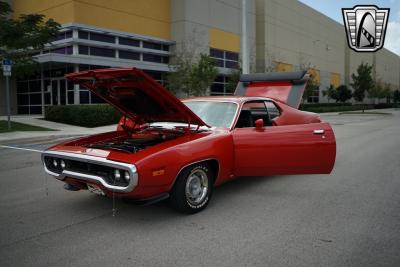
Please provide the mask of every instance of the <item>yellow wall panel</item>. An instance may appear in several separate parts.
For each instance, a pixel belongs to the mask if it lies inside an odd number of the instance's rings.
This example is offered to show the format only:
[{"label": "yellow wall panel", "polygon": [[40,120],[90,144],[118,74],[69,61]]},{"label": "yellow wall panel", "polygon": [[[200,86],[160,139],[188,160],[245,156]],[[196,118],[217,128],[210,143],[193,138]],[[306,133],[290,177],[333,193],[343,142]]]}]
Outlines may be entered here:
[{"label": "yellow wall panel", "polygon": [[166,39],[170,39],[170,0],[39,0],[13,0],[14,17],[18,17],[21,14],[38,13],[46,15],[47,18],[52,18],[56,21],[62,24],[69,23],[78,23],[103,28],[151,36]]},{"label": "yellow wall panel", "polygon": [[210,28],[209,31],[209,46],[213,48],[229,51],[234,52],[240,52],[240,36],[236,34],[220,30],[221,29],[214,28]]},{"label": "yellow wall panel", "polygon": [[314,68],[310,68],[308,71],[308,72],[311,76],[313,79],[315,83],[320,84],[320,71]]},{"label": "yellow wall panel", "polygon": [[73,0],[20,0],[14,0],[12,4],[13,12],[14,10],[13,17],[16,18],[23,14],[42,14],[46,16],[46,18],[52,18],[56,21],[61,24],[74,22],[74,4]]},{"label": "yellow wall panel", "polygon": [[289,64],[281,62],[276,62],[276,71],[281,72],[289,72],[293,70],[293,65],[291,64]]},{"label": "yellow wall panel", "polygon": [[106,1],[101,0],[97,1],[91,0],[75,0],[75,22],[78,23],[127,32],[151,36],[157,37],[165,39],[170,39],[170,0],[122,0]]},{"label": "yellow wall panel", "polygon": [[336,89],[340,84],[340,74],[338,73],[331,73],[330,76],[330,84],[334,86]]}]

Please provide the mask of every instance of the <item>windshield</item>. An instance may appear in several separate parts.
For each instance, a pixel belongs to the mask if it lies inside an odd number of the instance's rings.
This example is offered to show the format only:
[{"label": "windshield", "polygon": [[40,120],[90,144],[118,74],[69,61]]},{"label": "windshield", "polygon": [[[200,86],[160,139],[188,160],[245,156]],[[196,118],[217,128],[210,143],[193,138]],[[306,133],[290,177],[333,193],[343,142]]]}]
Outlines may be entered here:
[{"label": "windshield", "polygon": [[237,104],[232,102],[203,101],[185,101],[184,104],[206,123],[211,126],[217,127],[221,127],[230,128],[234,118],[237,108]]}]

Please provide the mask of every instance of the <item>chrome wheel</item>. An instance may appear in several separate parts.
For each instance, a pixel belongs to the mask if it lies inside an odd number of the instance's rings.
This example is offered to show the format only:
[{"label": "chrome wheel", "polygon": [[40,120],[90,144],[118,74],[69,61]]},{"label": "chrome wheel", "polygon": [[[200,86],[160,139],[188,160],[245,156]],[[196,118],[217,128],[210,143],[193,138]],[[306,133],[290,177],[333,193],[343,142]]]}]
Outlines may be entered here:
[{"label": "chrome wheel", "polygon": [[208,178],[206,172],[202,169],[197,168],[199,169],[194,169],[189,175],[187,181],[186,179],[185,193],[187,200],[191,205],[196,205],[194,206],[201,204],[207,196],[209,186],[208,183]]}]

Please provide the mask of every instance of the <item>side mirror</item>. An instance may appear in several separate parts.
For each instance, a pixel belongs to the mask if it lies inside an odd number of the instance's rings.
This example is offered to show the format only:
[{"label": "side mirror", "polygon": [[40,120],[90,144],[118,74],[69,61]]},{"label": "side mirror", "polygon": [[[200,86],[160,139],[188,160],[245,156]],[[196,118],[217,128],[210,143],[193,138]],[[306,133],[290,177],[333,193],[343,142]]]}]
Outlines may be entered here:
[{"label": "side mirror", "polygon": [[264,126],[264,122],[263,119],[257,119],[255,122],[255,126],[256,130],[261,131],[263,131]]}]

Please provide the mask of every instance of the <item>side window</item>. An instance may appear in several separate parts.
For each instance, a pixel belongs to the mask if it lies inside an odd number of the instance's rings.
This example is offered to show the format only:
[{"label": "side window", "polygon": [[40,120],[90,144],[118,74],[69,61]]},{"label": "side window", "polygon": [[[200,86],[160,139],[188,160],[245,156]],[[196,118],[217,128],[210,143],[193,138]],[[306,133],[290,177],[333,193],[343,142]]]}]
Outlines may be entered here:
[{"label": "side window", "polygon": [[267,101],[266,100],[265,105],[266,106],[269,116],[270,120],[274,120],[273,119],[280,116],[280,112],[279,110],[273,102]]},{"label": "side window", "polygon": [[252,101],[244,104],[241,111],[235,128],[242,128],[255,127],[255,121],[259,119],[263,119],[265,126],[269,126],[273,125],[269,117],[264,101]]}]

